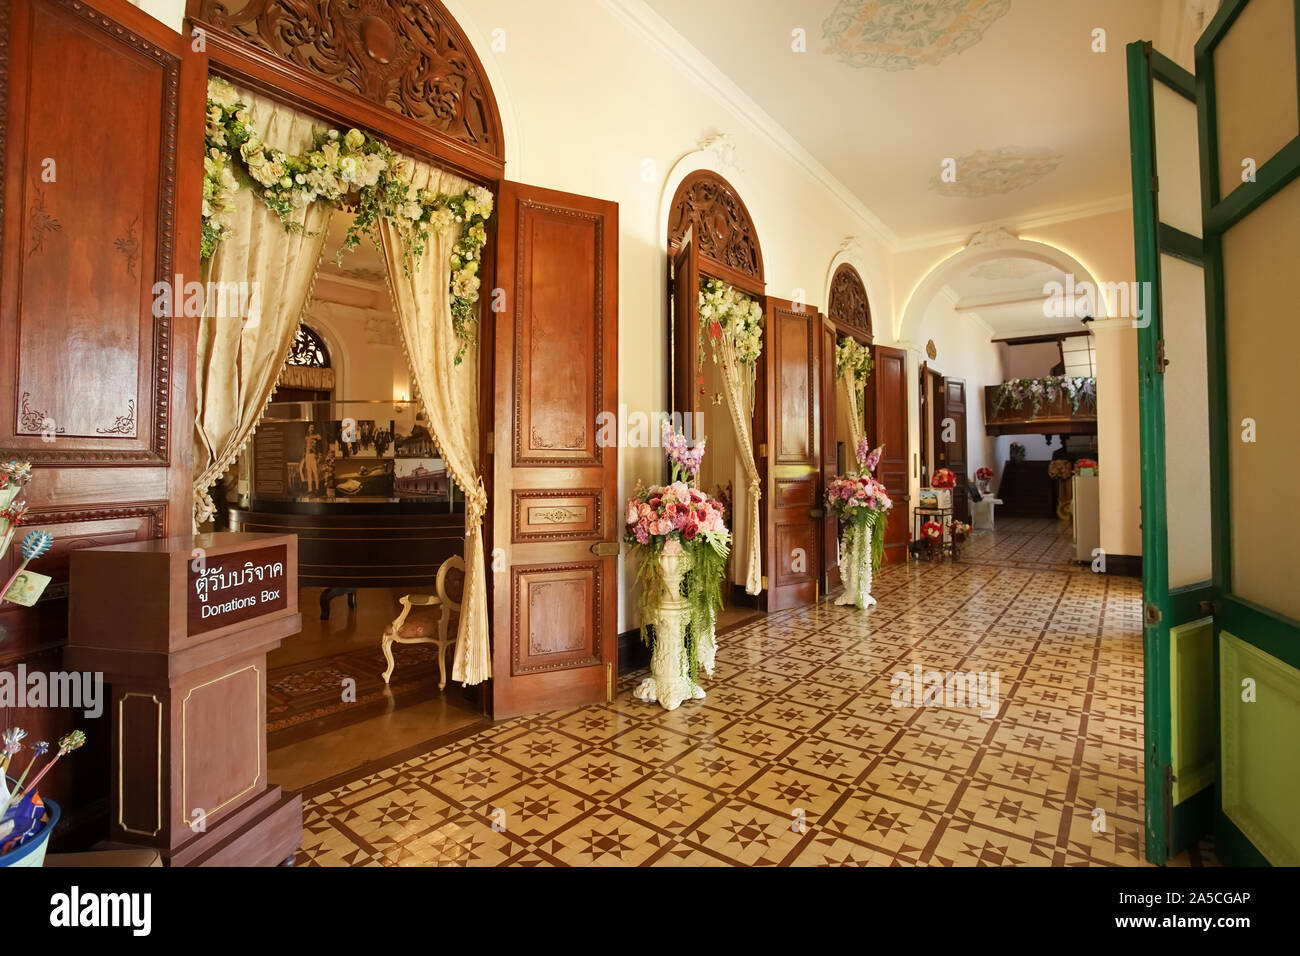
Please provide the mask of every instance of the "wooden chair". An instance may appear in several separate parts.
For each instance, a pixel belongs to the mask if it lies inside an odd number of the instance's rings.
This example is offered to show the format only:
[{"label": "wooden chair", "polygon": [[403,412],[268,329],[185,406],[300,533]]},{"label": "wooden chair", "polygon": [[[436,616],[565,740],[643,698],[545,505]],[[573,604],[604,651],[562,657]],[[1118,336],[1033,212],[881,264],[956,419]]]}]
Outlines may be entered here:
[{"label": "wooden chair", "polygon": [[395,667],[392,649],[393,643],[408,644],[430,643],[438,645],[440,673],[439,691],[444,688],[447,680],[446,665],[446,649],[455,646],[456,636],[454,632],[449,633],[449,622],[452,612],[459,613],[463,596],[465,565],[462,556],[452,556],[440,566],[435,583],[436,595],[409,594],[401,597],[402,612],[384,631],[381,643],[388,666],[382,677],[387,684]]}]

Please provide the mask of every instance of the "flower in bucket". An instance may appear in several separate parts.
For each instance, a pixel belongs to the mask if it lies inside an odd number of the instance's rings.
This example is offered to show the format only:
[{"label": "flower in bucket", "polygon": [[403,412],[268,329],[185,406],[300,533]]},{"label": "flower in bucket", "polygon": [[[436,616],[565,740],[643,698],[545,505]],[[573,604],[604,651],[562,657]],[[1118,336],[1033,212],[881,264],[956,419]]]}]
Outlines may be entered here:
[{"label": "flower in bucket", "polygon": [[975,475],[976,479],[982,481],[990,481],[994,476],[992,469],[986,466],[982,466],[976,470]]},{"label": "flower in bucket", "polygon": [[934,472],[930,483],[932,488],[941,489],[950,489],[955,487],[956,483],[956,478],[953,472],[946,468],[940,468]]},{"label": "flower in bucket", "polygon": [[944,531],[942,525],[933,521],[927,521],[921,527],[921,531],[922,537],[928,541],[934,542],[942,540]]},{"label": "flower in bucket", "polygon": [[971,524],[960,521],[954,521],[952,525],[952,534],[958,541],[962,540],[971,533],[972,529]]}]

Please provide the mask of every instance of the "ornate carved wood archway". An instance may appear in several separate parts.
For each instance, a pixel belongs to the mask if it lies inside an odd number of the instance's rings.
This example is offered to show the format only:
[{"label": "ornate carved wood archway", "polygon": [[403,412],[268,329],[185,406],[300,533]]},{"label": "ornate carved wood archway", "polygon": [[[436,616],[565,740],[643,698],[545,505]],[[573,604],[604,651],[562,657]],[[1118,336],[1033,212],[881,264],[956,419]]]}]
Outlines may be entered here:
[{"label": "ornate carved wood archway", "polygon": [[676,190],[670,209],[668,223],[668,244],[670,256],[675,253],[688,229],[692,229],[699,255],[701,271],[721,278],[749,291],[762,294],[764,290],[764,269],[760,243],[750,214],[733,186],[718,174],[709,170],[698,170],[687,176]]},{"label": "ornate carved wood archway", "polygon": [[[367,126],[397,146],[432,154],[468,173],[499,179],[504,167],[504,145],[499,111],[484,69],[462,29],[438,0],[191,0],[187,8],[194,26],[202,29],[216,70],[293,105],[307,106],[315,114]],[[322,96],[322,80],[332,88],[329,97]]]},{"label": "ornate carved wood archway", "polygon": [[870,308],[864,284],[857,270],[851,264],[843,263],[836,269],[831,282],[827,314],[841,331],[851,333],[869,344],[873,343],[873,335]]}]

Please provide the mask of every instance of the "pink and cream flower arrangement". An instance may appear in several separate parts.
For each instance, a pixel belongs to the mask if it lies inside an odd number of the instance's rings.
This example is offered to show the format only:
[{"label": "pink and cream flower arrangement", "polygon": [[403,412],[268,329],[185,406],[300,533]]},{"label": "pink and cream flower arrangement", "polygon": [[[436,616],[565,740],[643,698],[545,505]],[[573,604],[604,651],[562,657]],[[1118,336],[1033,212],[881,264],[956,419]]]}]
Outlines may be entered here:
[{"label": "pink and cream flower arrangement", "polygon": [[726,504],[691,486],[697,481],[705,444],[703,438],[693,447],[665,421],[662,425],[661,443],[672,467],[672,479],[669,484],[644,486],[639,482],[627,503],[625,517],[626,532],[625,539],[629,544],[645,546],[656,544],[661,547],[671,541],[692,542],[698,537],[725,557],[729,549],[730,534],[725,521]]},{"label": "pink and cream flower arrangement", "polygon": [[885,517],[892,506],[892,501],[884,485],[872,474],[882,455],[883,445],[871,450],[865,436],[858,443],[855,454],[860,470],[833,478],[828,484],[825,498],[827,507],[840,521],[842,534],[841,547],[841,570],[846,592],[836,603],[849,603],[863,609],[875,603],[869,592],[873,574],[879,570],[883,554]]}]

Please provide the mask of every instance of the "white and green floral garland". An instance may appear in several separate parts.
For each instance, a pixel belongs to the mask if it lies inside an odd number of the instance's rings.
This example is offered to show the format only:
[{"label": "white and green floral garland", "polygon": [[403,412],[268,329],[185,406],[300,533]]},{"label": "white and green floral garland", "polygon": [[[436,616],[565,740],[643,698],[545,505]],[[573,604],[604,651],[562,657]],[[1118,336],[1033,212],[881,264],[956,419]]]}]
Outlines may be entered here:
[{"label": "white and green floral garland", "polygon": [[724,331],[732,333],[737,360],[748,366],[755,366],[762,350],[763,310],[758,303],[728,284],[717,279],[704,279],[700,281],[699,312],[701,351],[701,362],[704,351],[702,347],[706,337],[715,343],[719,341]]},{"label": "white and green floral garland", "polygon": [[348,197],[359,209],[347,232],[340,255],[359,246],[363,234],[379,245],[377,223],[381,214],[395,227],[404,244],[403,266],[409,276],[410,263],[424,253],[428,235],[462,221],[466,225],[450,259],[451,277],[449,283],[454,329],[461,344],[454,362],[460,364],[467,346],[475,341],[481,251],[487,237],[485,223],[493,210],[493,194],[485,188],[474,185],[460,195],[447,195],[413,187],[389,145],[355,128],[342,135],[335,129],[317,131],[311,150],[297,157],[266,145],[248,123],[247,107],[230,84],[213,76],[208,82],[206,143],[201,254],[204,261],[212,257],[218,243],[233,233],[229,221],[236,191],[245,184],[291,231],[302,227],[292,220],[293,211],[316,201],[339,202]]},{"label": "white and green floral garland", "polygon": [[846,378],[849,371],[853,372],[857,385],[864,385],[873,369],[873,361],[870,348],[859,343],[851,337],[842,335],[836,347],[836,365],[837,377]]}]

